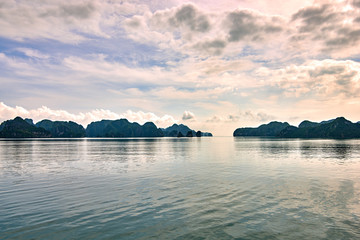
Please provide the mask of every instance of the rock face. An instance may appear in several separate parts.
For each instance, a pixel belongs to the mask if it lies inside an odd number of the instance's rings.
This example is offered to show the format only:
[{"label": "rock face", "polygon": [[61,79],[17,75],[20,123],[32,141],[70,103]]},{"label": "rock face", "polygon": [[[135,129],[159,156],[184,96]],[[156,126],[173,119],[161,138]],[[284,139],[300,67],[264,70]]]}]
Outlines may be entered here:
[{"label": "rock face", "polygon": [[256,136],[273,137],[277,136],[281,130],[285,129],[286,127],[290,126],[287,122],[281,123],[283,122],[279,122],[273,121],[275,122],[271,122],[268,124],[264,124],[260,126],[257,128],[239,128],[234,131],[233,136]]},{"label": "rock face", "polygon": [[[183,136],[187,136],[189,131],[190,132],[192,133],[192,136],[196,136],[197,132],[191,129],[187,126],[182,124],[173,124],[173,125],[167,128],[163,128],[161,129],[166,137],[176,137],[180,132],[182,135]],[[212,137],[212,134],[207,132],[203,132],[201,133],[202,135],[200,136]]]},{"label": "rock face", "polygon": [[96,122],[93,122],[88,125],[86,129],[86,136],[89,137],[163,137],[163,132],[159,129],[158,129],[154,123],[148,122],[143,125],[139,125],[138,123],[131,123],[126,119],[120,119],[118,120],[104,120]]},{"label": "rock face", "polygon": [[257,128],[240,128],[235,130],[233,136],[257,136],[268,137],[291,138],[330,138],[341,139],[360,138],[360,124],[351,122],[343,117],[338,117],[338,118],[326,121],[323,121],[319,123],[307,121],[303,121],[298,127],[291,126],[287,123],[271,122],[271,123],[262,125]]},{"label": "rock face", "polygon": [[70,121],[69,122],[63,121],[59,121],[43,120],[35,124],[37,127],[41,127],[50,132],[52,136],[52,137],[59,138],[63,137],[64,138],[76,138],[85,137],[85,129],[80,125],[74,122]]},{"label": "rock face", "polygon": [[0,130],[0,137],[3,138],[46,138],[51,137],[51,133],[43,128],[34,126],[20,117],[16,117],[15,119],[6,121],[1,124]]}]

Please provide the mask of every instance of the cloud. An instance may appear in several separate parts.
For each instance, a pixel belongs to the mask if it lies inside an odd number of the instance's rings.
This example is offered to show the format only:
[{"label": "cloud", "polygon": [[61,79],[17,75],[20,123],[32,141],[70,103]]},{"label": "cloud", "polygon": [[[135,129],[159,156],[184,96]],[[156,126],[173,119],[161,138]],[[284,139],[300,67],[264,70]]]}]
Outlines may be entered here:
[{"label": "cloud", "polygon": [[83,78],[88,79],[92,79],[92,81],[103,82],[109,82],[126,85],[132,84],[141,85],[150,85],[154,86],[163,85],[168,85],[170,81],[172,85],[184,85],[193,83],[194,79],[189,79],[182,76],[186,73],[181,70],[181,66],[179,70],[160,66],[153,66],[145,67],[135,66],[131,67],[119,62],[108,60],[106,55],[101,54],[90,56],[87,59],[74,56],[66,57],[62,62],[67,71],[71,70]]},{"label": "cloud", "polygon": [[153,122],[159,127],[167,127],[179,121],[175,119],[175,118],[171,116],[166,114],[161,117],[158,116],[153,113],[149,112],[146,113],[141,111],[135,112],[129,110],[124,113],[120,115],[122,116],[130,121],[135,122],[141,123],[142,124],[149,121]]},{"label": "cloud", "polygon": [[239,113],[235,114],[229,114],[226,116],[218,116],[216,115],[205,121],[208,122],[215,122],[213,123],[220,122],[246,122],[250,122],[248,121],[255,122],[264,122],[272,120],[276,119],[275,118],[274,116],[267,114],[263,112],[255,112],[248,110],[246,111],[240,111]]},{"label": "cloud", "polygon": [[182,120],[187,121],[196,121],[196,117],[195,117],[194,113],[193,113],[189,111],[184,111],[182,118]]},{"label": "cloud", "polygon": [[35,68],[29,63],[21,59],[16,58],[14,57],[8,56],[5,54],[0,52],[0,61],[2,64],[2,66],[7,66],[13,73],[17,73],[21,75],[25,72],[34,72],[35,70]]},{"label": "cloud", "polygon": [[46,59],[50,58],[50,56],[46,54],[44,54],[35,49],[27,48],[17,48],[16,50],[23,53],[27,56],[31,58]]},{"label": "cloud", "polygon": [[321,99],[338,98],[347,99],[360,97],[360,63],[349,60],[341,61],[328,59],[324,60],[315,60],[309,61],[301,65],[292,65],[282,69],[273,70],[265,68],[259,69],[258,72],[259,76],[269,82],[273,86],[275,86],[283,91],[284,96],[288,98],[301,98],[308,97]]},{"label": "cloud", "polygon": [[360,8],[360,0],[353,0],[352,3],[353,6],[359,8]]},{"label": "cloud", "polygon": [[215,39],[213,40],[205,41],[197,43],[193,46],[193,48],[198,50],[201,52],[207,52],[212,55],[221,55],[223,51],[223,50],[226,46],[227,43],[223,40],[219,39]]},{"label": "cloud", "polygon": [[121,98],[122,103],[132,106],[133,108],[148,109],[150,110],[158,107],[160,112],[165,110],[170,112],[179,111],[185,108],[190,108],[202,111],[210,105],[214,105],[218,106],[217,102],[223,98],[229,96],[225,93],[230,93],[232,92],[231,88],[219,88],[211,89],[213,88],[201,89],[184,89],[172,87],[154,87],[149,89],[143,88],[131,88],[120,90],[113,90],[109,89],[109,92],[116,94],[117,98]]},{"label": "cloud", "polygon": [[177,121],[173,116],[167,115],[160,117],[153,113],[149,112],[144,112],[140,111],[136,112],[129,110],[121,114],[118,114],[111,111],[110,110],[98,109],[83,113],[81,112],[76,114],[70,113],[64,110],[54,110],[49,108],[45,106],[35,109],[28,110],[22,107],[17,106],[15,107],[11,107],[6,105],[2,102],[0,102],[0,118],[2,121],[14,118],[17,116],[20,116],[24,118],[30,118],[35,120],[35,122],[45,119],[55,120],[62,121],[74,121],[81,124],[86,127],[86,125],[93,121],[99,121],[103,119],[108,119],[112,120],[116,119],[125,118],[132,122],[137,122],[141,124],[150,121],[154,122],[158,127],[166,127],[171,125]]},{"label": "cloud", "polygon": [[56,0],[47,0],[39,2],[19,1],[9,1],[1,6],[0,11],[0,27],[2,30],[0,36],[7,38],[15,39],[21,41],[28,39],[50,39],[66,43],[78,43],[87,39],[89,35],[106,38],[111,37],[102,29],[107,26],[114,26],[117,20],[111,19],[115,14],[110,14],[112,9],[114,10],[119,8],[119,4],[96,0],[78,1],[67,2]]},{"label": "cloud", "polygon": [[[232,118],[238,120],[242,119],[246,119],[248,121],[263,122],[273,120],[275,119],[275,117],[266,113],[262,112],[255,112],[248,110],[247,111],[241,112],[240,112],[239,116],[235,116]],[[230,119],[232,119],[231,117]]]},{"label": "cloud", "polygon": [[124,27],[129,37],[137,41],[144,43],[155,44],[159,47],[168,48],[187,54],[191,54],[195,50],[197,54],[209,56],[210,55],[222,55],[226,48],[231,44],[232,49],[228,51],[232,52],[239,47],[235,43],[240,43],[252,45],[256,42],[264,43],[269,42],[272,37],[277,37],[287,27],[284,19],[278,16],[271,16],[247,9],[238,9],[230,11],[220,11],[216,12],[206,11],[193,4],[184,4],[177,7],[157,11],[141,16],[134,16],[125,20]]},{"label": "cloud", "polygon": [[[359,21],[360,8],[359,0],[345,1],[320,1],[297,10],[292,16],[287,17],[295,8],[308,3],[310,1],[292,1],[283,5],[290,10],[286,12],[281,11],[281,15],[271,15],[280,1],[273,2],[261,1],[251,2],[245,1],[239,6],[232,2],[230,8],[221,3],[211,3],[212,6],[220,6],[215,9],[202,1],[198,1],[198,5],[191,3],[187,3],[175,6],[176,1],[167,3],[132,1],[109,1],[91,0],[70,2],[45,0],[40,2],[16,1],[8,1],[2,4],[0,10],[0,36],[21,41],[29,39],[50,39],[66,43],[79,43],[96,38],[127,38],[159,48],[180,53],[184,56],[231,56],[242,53],[250,46],[256,49],[262,50],[258,55],[270,54],[274,58],[274,52],[287,56],[304,55],[304,51],[309,55],[323,54],[343,57],[349,54],[349,49],[354,54],[360,53],[356,47],[360,40],[360,27],[355,23]],[[261,10],[250,9],[254,7]]]},{"label": "cloud", "polygon": [[153,89],[149,91],[149,94],[155,97],[162,99],[174,100],[191,101],[197,100],[206,101],[213,99],[217,99],[223,95],[224,94],[231,91],[231,88],[227,87],[223,88],[220,87],[216,88],[201,89],[189,90],[178,89],[173,87],[167,87],[165,88],[159,88]]},{"label": "cloud", "polygon": [[[244,70],[248,70],[254,67],[252,63],[246,60],[228,61],[216,58],[210,58],[205,61],[199,61],[191,59],[178,62],[176,68],[163,66],[136,67],[130,67],[110,59],[105,55],[89,55],[88,58],[73,56],[69,56],[60,61],[53,61],[53,59],[40,58],[35,61],[31,58],[9,56],[0,53],[0,61],[7,71],[2,71],[3,75],[1,80],[4,87],[10,86],[8,91],[2,90],[10,99],[19,95],[11,102],[19,104],[23,101],[30,101],[39,106],[46,102],[53,106],[61,108],[68,103],[81,101],[85,98],[92,107],[100,108],[109,104],[123,110],[124,105],[131,109],[141,109],[149,111],[163,112],[171,106],[177,105],[180,100],[183,104],[182,109],[191,107],[194,103],[205,102],[215,102],[227,96],[233,92],[235,87],[243,85],[249,87],[250,83],[245,83]],[[22,85],[22,88],[11,87],[15,82]]]},{"label": "cloud", "polygon": [[200,13],[196,7],[195,9],[195,6],[191,4],[186,4],[176,10],[174,14],[174,16],[170,17],[168,20],[169,25],[178,28],[183,27],[187,28],[191,31],[196,32],[206,32],[210,30],[210,23],[207,16],[204,14]]},{"label": "cloud", "polygon": [[266,36],[273,34],[278,33],[283,31],[282,23],[282,19],[274,16],[270,17],[248,10],[235,10],[227,15],[227,20],[225,26],[229,28],[228,33],[228,42],[238,42],[243,40],[252,41],[264,41]]},{"label": "cloud", "polygon": [[337,12],[331,10],[332,6],[330,5],[326,4],[324,5],[307,7],[300,10],[292,16],[292,21],[300,20],[302,23],[301,28],[300,26],[299,32],[309,32],[319,28],[319,25],[328,24],[334,21],[339,17]]},{"label": "cloud", "polygon": [[[353,55],[360,54],[357,46],[360,42],[360,26],[356,24],[359,20],[360,9],[358,0],[350,1],[330,1],[325,0],[306,5],[311,1],[303,1],[302,5],[306,7],[298,8],[291,16],[291,12],[282,13],[282,15],[272,15],[262,6],[275,7],[262,1],[261,4],[242,3],[242,6],[257,6],[262,12],[249,8],[235,8],[231,9],[223,8],[211,11],[199,1],[199,5],[187,4],[134,16],[128,18],[123,22],[123,26],[129,38],[142,43],[153,45],[162,49],[169,49],[181,53],[185,56],[201,57],[216,56],[232,56],[244,53],[249,46],[260,52],[253,51],[252,53],[260,57],[280,60],[287,59],[305,58],[313,56],[328,56],[343,57],[349,55],[349,50]],[[301,1],[295,1],[294,6],[301,6]],[[294,11],[294,7],[289,3],[286,7]]]},{"label": "cloud", "polygon": [[241,120],[240,117],[241,116],[232,115],[230,114],[224,117],[220,116],[218,116],[216,115],[206,120],[206,122],[212,123],[227,122],[239,122]]},{"label": "cloud", "polygon": [[358,1],[353,1],[353,7],[346,1],[326,1],[321,4],[316,4],[301,9],[294,14],[289,24],[293,25],[296,30],[291,39],[292,43],[296,43],[294,47],[299,48],[303,51],[310,48],[312,52],[342,57],[343,56],[348,56],[352,54],[359,54],[359,49],[357,46],[360,42],[360,27],[356,22],[360,13],[360,9],[356,8]]}]

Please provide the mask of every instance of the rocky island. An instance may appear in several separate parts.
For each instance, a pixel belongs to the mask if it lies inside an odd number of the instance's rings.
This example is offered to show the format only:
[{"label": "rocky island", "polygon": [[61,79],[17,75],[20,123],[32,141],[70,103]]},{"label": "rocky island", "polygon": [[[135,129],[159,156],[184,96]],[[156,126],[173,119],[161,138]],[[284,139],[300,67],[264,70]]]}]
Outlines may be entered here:
[{"label": "rocky island", "polygon": [[306,120],[300,123],[298,127],[292,126],[285,122],[271,122],[268,124],[264,124],[256,128],[239,128],[234,131],[233,135],[234,137],[243,136],[273,137],[284,138],[324,138],[343,139],[360,138],[360,123],[353,123],[343,117],[338,117],[338,118],[321,122],[319,123]]},{"label": "rocky island", "polygon": [[23,119],[19,117],[14,118],[16,119],[4,121],[0,126],[0,138],[70,138],[93,137],[175,137],[193,137],[212,136],[212,134],[210,133],[192,130],[188,126],[181,124],[174,124],[167,128],[159,128],[152,122],[146,122],[145,124],[141,125],[135,122],[131,123],[127,119],[109,120],[103,120],[90,123],[86,129],[81,125],[71,121],[53,121],[46,119],[38,122],[34,124],[32,119]]},{"label": "rocky island", "polygon": [[36,127],[45,129],[51,133],[51,137],[60,138],[76,138],[85,137],[85,130],[83,126],[74,122],[70,121],[53,121],[45,119],[35,124]]},{"label": "rocky island", "polygon": [[118,120],[104,120],[90,123],[86,129],[86,136],[89,137],[163,137],[163,132],[158,128],[157,128],[155,124],[151,122],[148,122],[143,125],[136,123],[131,123],[126,119],[120,119]]},{"label": "rocky island", "polygon": [[197,131],[191,129],[187,126],[182,124],[173,124],[173,125],[167,128],[163,128],[161,129],[166,137],[181,137],[185,136],[190,137],[196,136],[197,137],[212,137],[212,134],[208,132],[205,132]]},{"label": "rocky island", "polygon": [[51,133],[43,128],[39,127],[34,126],[36,125],[30,124],[33,122],[31,121],[22,119],[21,117],[16,117],[15,119],[11,120],[4,121],[0,126],[0,138],[44,138],[51,137]]}]

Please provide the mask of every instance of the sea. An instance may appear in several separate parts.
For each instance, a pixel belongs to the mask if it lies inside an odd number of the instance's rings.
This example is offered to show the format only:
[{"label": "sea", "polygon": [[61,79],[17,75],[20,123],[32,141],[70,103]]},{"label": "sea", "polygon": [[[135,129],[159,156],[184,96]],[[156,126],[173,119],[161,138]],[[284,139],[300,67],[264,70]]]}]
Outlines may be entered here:
[{"label": "sea", "polygon": [[360,239],[360,140],[322,140],[216,137],[197,138],[138,138],[100,139],[96,138],[68,139],[0,139],[0,239],[192,239]]}]

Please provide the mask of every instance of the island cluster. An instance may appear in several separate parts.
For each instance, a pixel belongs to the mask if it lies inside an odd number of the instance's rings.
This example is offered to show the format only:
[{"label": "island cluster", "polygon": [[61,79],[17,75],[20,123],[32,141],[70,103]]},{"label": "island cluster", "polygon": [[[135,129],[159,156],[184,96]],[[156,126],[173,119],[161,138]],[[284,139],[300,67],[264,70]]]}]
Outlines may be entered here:
[{"label": "island cluster", "polygon": [[[86,128],[79,124],[71,121],[58,121],[44,120],[40,121],[35,124],[32,119],[24,119],[20,117],[13,118],[15,119],[4,121],[0,126],[0,138],[71,138],[94,137],[191,137],[213,137],[212,133],[192,130],[188,126],[181,124],[174,124],[166,128],[159,128],[152,122],[147,122],[142,125],[135,122],[130,122],[126,119],[110,120],[103,120],[90,123]],[[234,137],[266,137],[289,138],[324,138],[343,139],[360,138],[360,122],[354,123],[342,117],[320,122],[314,122],[306,120],[300,123],[298,127],[293,126],[286,122],[282,122],[274,121],[255,128],[245,127],[236,129],[233,134]]]},{"label": "island cluster", "polygon": [[0,138],[71,138],[94,137],[205,137],[212,137],[211,133],[192,130],[188,126],[181,124],[174,124],[167,128],[159,128],[152,122],[146,122],[145,124],[141,125],[135,122],[131,123],[127,119],[109,120],[103,120],[91,123],[85,128],[80,124],[70,121],[58,121],[44,120],[40,121],[35,124],[32,119],[24,119],[20,117],[14,118],[16,119],[4,121],[0,126]]},{"label": "island cluster", "polygon": [[338,118],[320,122],[313,122],[306,120],[300,123],[298,127],[292,126],[286,122],[280,122],[274,121],[267,124],[263,124],[256,128],[239,128],[234,131],[233,136],[236,137],[246,136],[267,137],[290,138],[324,138],[343,139],[360,138],[360,122],[354,123],[348,120],[343,117],[338,117]]}]

